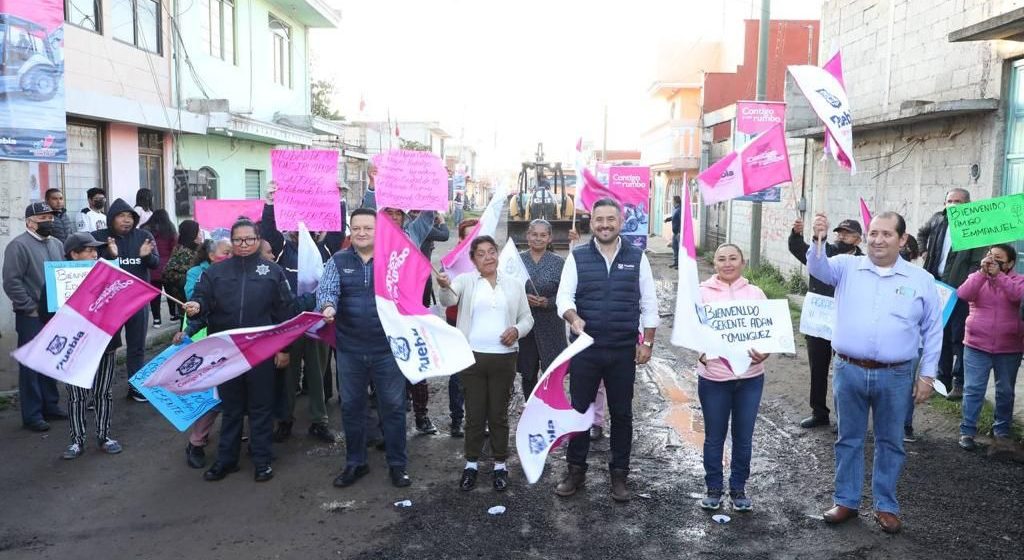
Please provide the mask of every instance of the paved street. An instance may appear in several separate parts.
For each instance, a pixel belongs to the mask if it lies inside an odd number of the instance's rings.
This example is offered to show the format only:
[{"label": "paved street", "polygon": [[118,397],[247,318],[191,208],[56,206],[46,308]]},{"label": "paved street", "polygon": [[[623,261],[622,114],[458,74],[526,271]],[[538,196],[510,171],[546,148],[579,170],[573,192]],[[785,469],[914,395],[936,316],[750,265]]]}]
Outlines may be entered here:
[{"label": "paved street", "polygon": [[[277,477],[267,484],[254,484],[249,461],[243,457],[242,471],[217,484],[206,482],[184,462],[185,439],[148,405],[125,401],[123,372],[117,381],[113,429],[126,448],[120,456],[105,456],[92,447],[75,462],[58,459],[67,441],[66,423],[59,423],[45,436],[21,430],[17,410],[0,411],[0,478],[4,485],[0,524],[0,558],[482,558],[669,558],[705,556],[728,558],[1018,558],[1024,535],[1017,512],[1023,500],[1024,472],[1020,465],[960,451],[955,444],[956,419],[924,406],[915,421],[921,440],[908,446],[908,462],[899,490],[906,522],[903,535],[888,537],[872,522],[869,501],[857,521],[835,528],[824,526],[819,514],[831,504],[832,434],[826,429],[804,431],[794,425],[806,413],[806,361],[802,355],[772,357],[756,434],[749,492],[756,506],[751,514],[723,511],[733,519],[727,524],[716,524],[695,503],[704,491],[701,466],[702,422],[693,373],[694,354],[669,345],[671,316],[664,319],[651,364],[638,370],[631,503],[619,506],[610,500],[607,476],[608,439],[594,444],[587,487],[573,498],[560,499],[551,492],[564,467],[561,450],[550,459],[542,481],[528,486],[514,456],[510,490],[498,495],[486,483],[467,494],[457,489],[462,463],[462,441],[448,437],[446,381],[431,381],[430,414],[442,432],[434,436],[416,435],[409,419],[410,489],[394,489],[387,480],[383,453],[371,451],[371,473],[352,488],[338,489],[330,486],[343,461],[344,444],[322,445],[306,437],[305,396],[298,401],[295,438],[275,447]],[[673,309],[675,272],[668,269],[670,254],[652,254],[663,314]],[[331,426],[341,429],[336,400],[331,400]],[[489,516],[486,509],[504,504],[505,515]],[[411,508],[395,508],[394,501],[412,500]],[[481,477],[490,480],[486,462]],[[450,243],[437,249],[442,256]]]}]

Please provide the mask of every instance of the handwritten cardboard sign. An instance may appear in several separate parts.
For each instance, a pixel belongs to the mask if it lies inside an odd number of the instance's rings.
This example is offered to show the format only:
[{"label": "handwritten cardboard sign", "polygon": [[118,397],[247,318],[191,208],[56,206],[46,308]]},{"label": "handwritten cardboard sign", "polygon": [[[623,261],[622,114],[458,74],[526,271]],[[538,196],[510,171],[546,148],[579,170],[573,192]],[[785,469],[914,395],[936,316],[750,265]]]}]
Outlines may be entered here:
[{"label": "handwritten cardboard sign", "polygon": [[[47,304],[48,311],[52,313],[57,311],[70,297],[73,293],[82,283],[97,261],[91,260],[84,260],[80,261],[50,261],[44,262],[44,273],[46,286]],[[113,266],[119,267],[117,259],[109,261]]]},{"label": "handwritten cardboard sign", "polygon": [[294,150],[278,149],[271,151],[272,174],[277,186],[274,201],[275,218],[278,229],[284,231],[297,231],[299,221],[304,222],[310,231],[341,231],[342,224],[338,183],[338,152],[334,150]]},{"label": "handwritten cardboard sign", "polygon": [[738,300],[709,303],[705,303],[703,309],[708,324],[728,342],[746,348],[751,348],[763,353],[795,353],[795,345],[792,324],[787,300]]},{"label": "handwritten cardboard sign", "polygon": [[265,201],[256,199],[222,200],[204,199],[195,201],[194,215],[196,221],[203,229],[210,230],[221,228],[230,228],[237,219],[244,216],[255,222],[261,219]]},{"label": "handwritten cardboard sign", "polygon": [[953,250],[963,250],[1024,239],[1024,193],[1005,196],[948,207],[946,211],[948,217],[952,246]]},{"label": "handwritten cardboard sign", "polygon": [[[144,382],[165,362],[182,349],[182,345],[172,345],[155,357],[134,375],[129,380],[131,384],[145,396],[152,405],[180,431],[185,431],[198,419],[212,409],[222,401],[218,399],[214,388],[194,393],[181,395],[173,393],[161,387],[152,387],[144,386]],[[186,338],[184,344],[189,344],[193,341]]]},{"label": "handwritten cardboard sign", "polygon": [[448,210],[448,174],[441,159],[431,152],[407,150],[393,150],[374,156],[374,164],[377,169],[375,180],[377,209],[392,207],[404,210],[433,210],[443,212]]},{"label": "handwritten cardboard sign", "polygon": [[824,339],[831,340],[833,335],[833,331],[836,321],[836,308],[834,298],[814,293],[809,291],[805,296],[800,319],[799,332],[806,335]]}]

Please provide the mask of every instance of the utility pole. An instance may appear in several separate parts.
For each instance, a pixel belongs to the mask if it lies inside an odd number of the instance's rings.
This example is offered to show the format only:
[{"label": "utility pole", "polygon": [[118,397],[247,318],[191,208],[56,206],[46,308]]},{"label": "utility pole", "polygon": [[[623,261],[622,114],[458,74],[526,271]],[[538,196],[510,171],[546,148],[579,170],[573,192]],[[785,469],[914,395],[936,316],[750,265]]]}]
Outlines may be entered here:
[{"label": "utility pole", "polygon": [[607,161],[607,141],[608,119],[608,107],[607,103],[604,104],[603,127],[603,143],[601,161]]},{"label": "utility pole", "polygon": [[[756,82],[756,101],[766,101],[766,89],[768,61],[768,46],[771,5],[770,0],[761,0],[761,13],[759,27],[759,37]],[[761,264],[762,202],[752,202],[751,223],[750,258],[751,267],[757,267]]]}]

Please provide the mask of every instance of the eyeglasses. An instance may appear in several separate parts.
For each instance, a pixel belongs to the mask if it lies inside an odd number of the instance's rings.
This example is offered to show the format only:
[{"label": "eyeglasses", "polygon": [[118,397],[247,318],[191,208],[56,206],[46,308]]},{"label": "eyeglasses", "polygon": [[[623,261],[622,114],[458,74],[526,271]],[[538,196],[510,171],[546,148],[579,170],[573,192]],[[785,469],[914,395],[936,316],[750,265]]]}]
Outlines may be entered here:
[{"label": "eyeglasses", "polygon": [[233,245],[240,246],[245,246],[252,245],[256,243],[258,239],[257,237],[247,237],[243,238],[232,238],[231,241]]}]

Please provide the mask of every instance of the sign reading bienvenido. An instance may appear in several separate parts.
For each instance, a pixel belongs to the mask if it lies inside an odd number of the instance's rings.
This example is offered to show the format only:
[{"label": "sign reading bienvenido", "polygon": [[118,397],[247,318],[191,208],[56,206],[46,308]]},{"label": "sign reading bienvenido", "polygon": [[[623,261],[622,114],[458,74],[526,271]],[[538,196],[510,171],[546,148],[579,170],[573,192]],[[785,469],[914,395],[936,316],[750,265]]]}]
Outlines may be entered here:
[{"label": "sign reading bienvenido", "polygon": [[1024,193],[967,203],[950,207],[946,209],[953,250],[963,250],[1024,239]]}]

